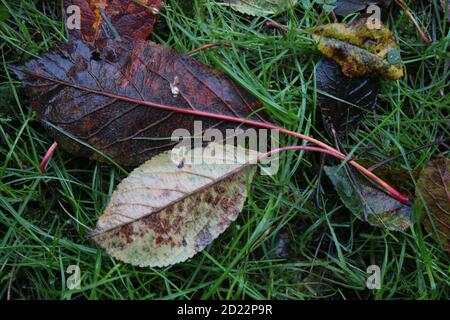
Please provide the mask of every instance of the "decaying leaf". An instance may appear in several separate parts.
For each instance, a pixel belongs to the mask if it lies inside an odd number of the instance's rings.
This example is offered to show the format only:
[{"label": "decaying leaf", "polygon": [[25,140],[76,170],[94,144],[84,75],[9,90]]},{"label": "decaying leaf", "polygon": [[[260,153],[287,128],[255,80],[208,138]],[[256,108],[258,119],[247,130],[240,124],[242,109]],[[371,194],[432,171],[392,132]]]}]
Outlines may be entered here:
[{"label": "decaying leaf", "polygon": [[[389,183],[393,186],[400,192],[413,198],[415,197],[415,188],[413,180],[408,170],[400,168],[394,168],[388,165],[384,165],[371,171],[379,177],[385,181],[389,181]],[[376,164],[374,161],[366,160],[359,160],[358,163],[367,168],[371,167]],[[419,173],[417,170],[413,170],[412,175],[417,179]]]},{"label": "decaying leaf", "polygon": [[[121,164],[131,166],[139,165],[161,151],[172,147],[171,135],[175,129],[186,129],[194,135],[194,120],[201,120],[203,131],[214,126],[220,130],[231,126],[215,119],[193,116],[159,109],[130,102],[126,99],[143,100],[174,107],[215,113],[232,116],[245,117],[259,108],[260,103],[221,72],[203,64],[188,56],[149,41],[135,40],[131,41],[106,39],[97,42],[93,45],[77,40],[63,45],[56,50],[43,54],[40,58],[12,68],[25,87],[25,92],[29,95],[32,106],[61,147],[80,156],[84,156],[99,160],[103,159],[101,152]],[[97,153],[84,145],[88,144],[97,150]],[[72,137],[78,138],[83,144],[77,143]],[[174,82],[177,89],[174,95]]]},{"label": "decaying leaf", "polygon": [[289,7],[295,5],[299,0],[224,0],[223,2],[228,4],[233,9],[242,13],[254,16],[261,16],[275,14],[285,10]]},{"label": "decaying leaf", "polygon": [[348,176],[343,168],[336,166],[333,167],[324,167],[326,173],[332,182],[339,196],[346,207],[359,218],[368,222],[374,226],[388,228],[386,229],[397,231],[408,229],[411,225],[410,215],[411,211],[409,206],[404,205],[386,194],[365,183],[361,178],[357,187]]},{"label": "decaying leaf", "polygon": [[135,170],[119,184],[99,221],[96,229],[90,236],[111,255],[123,261],[134,265],[162,267],[184,261],[201,251],[228,227],[237,217],[242,210],[247,194],[247,183],[251,183],[255,170],[256,152],[249,152],[242,148],[228,145],[224,146],[213,143],[204,148],[195,148],[186,152],[183,158],[178,153],[168,151],[156,156]]},{"label": "decaying leaf", "polygon": [[[422,195],[430,215],[425,212],[423,214],[423,222],[427,231],[434,234],[436,229],[438,235],[446,250],[450,253],[450,159],[446,158],[437,158],[426,165],[421,172],[417,187],[417,196],[419,207],[424,210],[424,203],[422,202],[419,193]],[[434,230],[433,223],[436,228]]]},{"label": "decaying leaf", "polygon": [[[104,36],[114,38],[116,32],[121,36],[128,36],[135,39],[146,39],[152,31],[158,15],[163,5],[162,0],[64,0],[65,10],[74,4],[80,8],[81,18],[81,35],[85,41],[92,42]],[[69,30],[70,36],[76,39],[80,38],[80,32],[76,29]]]},{"label": "decaying leaf", "polygon": [[350,25],[336,23],[319,26],[313,30],[313,36],[318,42],[318,48],[324,56],[337,62],[341,67],[344,74],[349,77],[381,76],[387,79],[394,80],[400,79],[403,75],[403,68],[398,62],[391,64],[388,60],[388,54],[392,55],[392,51],[398,52],[399,48],[394,35],[387,27],[383,26],[379,29],[369,28],[366,23],[367,19],[361,19]]},{"label": "decaying leaf", "polygon": [[323,58],[318,64],[316,68],[317,96],[317,104],[321,112],[325,128],[328,134],[333,137],[333,128],[339,138],[344,136],[361,121],[364,115],[368,112],[373,109],[377,99],[378,89],[378,80],[372,77],[356,78],[346,77],[342,72],[339,66],[333,61]]},{"label": "decaying leaf", "polygon": [[336,7],[334,10],[335,14],[341,16],[346,16],[352,13],[364,10],[371,4],[375,4],[384,8],[388,7],[393,0],[336,0]]}]

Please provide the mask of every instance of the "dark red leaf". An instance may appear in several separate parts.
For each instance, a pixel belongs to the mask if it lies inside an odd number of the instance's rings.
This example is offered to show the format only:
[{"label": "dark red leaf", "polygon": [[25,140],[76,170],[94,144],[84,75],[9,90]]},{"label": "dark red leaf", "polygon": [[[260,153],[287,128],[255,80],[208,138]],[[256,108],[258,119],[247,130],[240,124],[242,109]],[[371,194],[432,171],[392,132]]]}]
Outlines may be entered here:
[{"label": "dark red leaf", "polygon": [[[104,36],[105,30],[108,30],[108,24],[105,20],[105,16],[120,36],[128,36],[135,39],[146,39],[152,31],[159,12],[163,5],[161,0],[141,0],[137,1],[129,0],[65,0],[64,4],[66,11],[69,6],[74,5],[79,6],[81,13],[81,34],[84,40],[88,42],[92,42]],[[80,32],[77,30],[70,30],[70,35],[76,38],[80,38]],[[108,31],[112,34],[112,30]]]},{"label": "dark red leaf", "polygon": [[[23,84],[33,107],[41,119],[46,121],[92,146],[121,164],[135,166],[175,144],[169,139],[176,128],[186,128],[193,135],[194,120],[203,120],[203,129],[214,126],[220,129],[232,126],[215,119],[183,114],[128,102],[127,98],[146,101],[186,109],[211,112],[231,116],[246,117],[255,110],[260,107],[260,103],[221,72],[203,64],[188,56],[154,43],[146,41],[119,41],[107,39],[92,45],[79,40],[63,45],[56,50],[43,54],[40,58],[12,68]],[[50,126],[48,128],[61,147],[78,155],[87,156],[94,159],[101,159],[100,155]],[[172,85],[177,78],[179,94],[174,96]]]}]

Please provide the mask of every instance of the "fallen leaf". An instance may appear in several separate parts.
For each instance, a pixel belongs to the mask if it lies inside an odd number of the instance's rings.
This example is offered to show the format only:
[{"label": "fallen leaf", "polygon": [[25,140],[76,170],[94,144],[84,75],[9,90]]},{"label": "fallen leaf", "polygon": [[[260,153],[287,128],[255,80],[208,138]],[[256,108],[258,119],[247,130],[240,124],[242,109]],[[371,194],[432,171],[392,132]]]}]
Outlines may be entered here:
[{"label": "fallen leaf", "polygon": [[242,13],[254,16],[262,16],[274,14],[284,11],[291,6],[295,5],[299,0],[224,0],[223,2],[229,5],[233,9]]},{"label": "fallen leaf", "polygon": [[348,209],[359,218],[366,221],[373,226],[386,228],[395,231],[407,230],[411,225],[410,214],[411,216],[411,208],[403,204],[384,193],[367,184],[360,178],[357,187],[348,176],[343,168],[339,166],[328,167],[326,165],[324,168],[327,175],[333,184],[341,200]]},{"label": "fallen leaf", "polygon": [[152,31],[158,15],[163,5],[161,0],[64,0],[65,12],[69,6],[75,5],[80,8],[81,18],[81,30],[69,30],[70,36],[76,39],[80,38],[80,31],[83,39],[88,42],[93,42],[98,39],[105,36],[113,39],[115,31],[121,36],[128,36],[135,39],[146,39]]},{"label": "fallen leaf", "polygon": [[[385,181],[389,181],[390,184],[396,187],[396,189],[404,194],[408,195],[413,199],[415,195],[415,188],[414,183],[408,170],[400,168],[394,168],[388,165],[385,165],[375,169],[371,171]],[[358,163],[367,168],[371,167],[376,164],[375,162],[367,159],[368,160],[359,160]],[[412,174],[415,178],[418,178],[418,171],[413,169]]]},{"label": "fallen leaf", "polygon": [[336,23],[323,25],[313,29],[313,36],[318,43],[318,49],[324,56],[337,62],[341,67],[344,74],[349,77],[353,77],[380,76],[392,80],[400,79],[403,75],[403,69],[400,63],[391,64],[388,60],[388,56],[393,51],[399,55],[399,48],[394,35],[388,28],[382,25],[380,29],[370,28],[366,25],[366,19],[361,19],[350,25]]},{"label": "fallen leaf", "polygon": [[336,133],[337,137],[341,137],[347,135],[348,131],[354,128],[363,118],[365,114],[374,108],[377,99],[378,89],[378,80],[372,77],[356,78],[351,78],[344,75],[339,66],[333,61],[323,58],[318,64],[316,68],[317,96],[317,104],[320,110],[324,122],[324,126],[328,134],[333,137],[333,129]]},{"label": "fallen leaf", "polygon": [[[423,223],[426,230],[430,233],[435,234],[435,230],[446,250],[450,253],[450,159],[441,157],[428,163],[421,171],[416,190],[419,208],[423,210],[426,204],[430,214],[423,213]],[[421,200],[420,194],[423,196],[424,204]],[[433,223],[436,228],[434,230]]]},{"label": "fallen leaf", "polygon": [[[194,135],[194,120],[202,120],[203,130],[213,127],[223,130],[233,126],[215,119],[193,116],[137,104],[127,101],[130,98],[162,104],[183,109],[205,111],[231,116],[246,117],[260,107],[260,103],[221,72],[203,64],[188,56],[149,41],[134,40],[130,41],[105,39],[93,45],[78,40],[65,44],[53,51],[43,54],[39,59],[30,61],[22,65],[11,67],[21,81],[31,101],[31,105],[52,135],[62,148],[77,155],[99,160],[103,159],[102,153],[110,157],[118,163],[129,166],[139,165],[161,151],[171,148],[174,144],[170,138],[175,129],[185,129]],[[83,144],[87,144],[98,150],[96,152]],[[174,95],[174,85],[175,81],[178,94]]]},{"label": "fallen leaf", "polygon": [[256,167],[256,152],[249,153],[243,148],[226,145],[225,150],[223,146],[213,143],[204,148],[195,148],[186,152],[180,160],[174,161],[174,153],[169,151],[156,156],[135,170],[119,184],[103,214],[99,219],[97,227],[90,236],[113,257],[131,264],[141,266],[163,267],[187,260],[202,250],[224,231],[237,217],[242,210],[247,194],[247,183],[251,183]]},{"label": "fallen leaf", "polygon": [[334,10],[335,14],[341,16],[346,16],[353,13],[366,9],[369,5],[374,4],[378,5],[384,8],[386,8],[391,4],[392,0],[340,0],[336,0],[336,7]]}]

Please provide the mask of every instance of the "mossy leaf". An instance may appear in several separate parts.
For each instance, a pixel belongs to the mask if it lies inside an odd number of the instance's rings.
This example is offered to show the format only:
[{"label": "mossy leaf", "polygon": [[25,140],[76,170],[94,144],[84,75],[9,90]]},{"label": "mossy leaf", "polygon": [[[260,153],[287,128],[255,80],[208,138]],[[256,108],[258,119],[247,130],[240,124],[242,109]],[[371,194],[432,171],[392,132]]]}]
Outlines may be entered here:
[{"label": "mossy leaf", "polygon": [[247,194],[247,182],[251,182],[255,171],[256,153],[226,145],[211,144],[205,148],[198,147],[180,154],[180,148],[165,152],[151,159],[136,169],[117,186],[107,207],[98,222],[97,228],[89,235],[112,256],[127,263],[140,266],[162,267],[184,261],[201,251],[226,229],[237,217],[242,210]]},{"label": "mossy leaf", "polygon": [[318,41],[318,49],[324,56],[337,62],[341,67],[342,71],[346,76],[351,77],[381,76],[387,79],[393,80],[397,80],[403,77],[403,69],[400,63],[399,52],[399,48],[394,35],[388,28],[383,25],[378,29],[368,26],[365,19],[359,19],[358,21],[350,25],[338,23],[327,24],[313,29],[313,37]]}]

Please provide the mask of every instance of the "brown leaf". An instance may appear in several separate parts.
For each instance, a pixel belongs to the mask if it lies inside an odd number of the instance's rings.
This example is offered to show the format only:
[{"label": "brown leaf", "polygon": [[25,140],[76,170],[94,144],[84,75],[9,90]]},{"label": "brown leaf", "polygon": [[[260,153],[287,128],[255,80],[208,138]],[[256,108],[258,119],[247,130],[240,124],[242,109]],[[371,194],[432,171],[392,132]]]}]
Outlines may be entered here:
[{"label": "brown leaf", "polygon": [[[395,186],[397,190],[413,198],[415,197],[415,188],[414,183],[412,179],[408,170],[400,168],[394,168],[388,165],[384,165],[371,171],[379,177],[390,184],[390,185]],[[378,164],[372,160],[369,159],[365,160],[359,160],[358,163],[367,168],[369,168],[376,164]],[[419,170],[413,170],[412,173],[415,178],[418,178]]]},{"label": "brown leaf", "polygon": [[[324,56],[337,62],[341,67],[343,73],[349,77],[381,76],[387,79],[394,80],[400,79],[403,75],[403,69],[399,62],[399,48],[394,35],[388,28],[382,25],[380,29],[369,28],[366,23],[367,19],[361,19],[350,25],[337,23],[329,24],[317,27],[313,31],[313,36],[318,42],[318,48]],[[391,59],[394,55],[397,59]]]},{"label": "brown leaf", "polygon": [[[443,244],[445,249],[450,253],[450,159],[446,158],[437,158],[429,163],[422,169],[416,190],[419,207],[423,210],[424,204],[421,200],[419,193],[421,193],[428,209],[429,216],[425,211],[423,215],[423,223],[427,231],[434,234],[436,230],[439,237]],[[436,228],[434,230],[433,224]]]},{"label": "brown leaf", "polygon": [[330,136],[333,137],[333,129],[338,138],[345,136],[351,130],[362,120],[365,115],[373,109],[377,99],[378,89],[378,80],[372,77],[356,78],[346,77],[341,71],[340,67],[333,61],[323,58],[316,67],[317,90],[318,91],[317,100],[317,104],[321,112],[325,129]]},{"label": "brown leaf", "polygon": [[[135,39],[146,39],[152,31],[159,12],[163,5],[161,0],[65,0],[64,5],[67,13],[67,8],[72,5],[76,5],[80,8],[81,18],[81,34],[84,40],[91,43],[105,35],[105,30],[109,31],[110,36],[113,32],[105,19],[105,17],[120,36],[128,36]],[[76,38],[80,38],[80,32],[77,30],[70,30],[70,35]]]},{"label": "brown leaf", "polygon": [[[194,120],[202,120],[204,130],[214,126],[220,129],[228,128],[221,121],[209,118],[192,116],[131,103],[127,98],[147,101],[185,109],[211,112],[224,115],[245,117],[259,107],[260,103],[237,85],[223,73],[201,63],[188,56],[148,41],[117,41],[108,39],[96,42],[95,46],[78,40],[62,46],[56,50],[43,54],[40,58],[12,68],[25,87],[25,91],[30,97],[32,106],[56,140],[63,148],[76,154],[94,159],[102,159],[101,155],[68,137],[62,131],[93,147],[121,164],[132,166],[139,165],[161,151],[174,145],[170,138],[175,129],[183,128],[194,134]],[[174,94],[174,85],[175,81],[178,94]]]},{"label": "brown leaf", "polygon": [[97,227],[90,236],[111,255],[125,262],[140,266],[162,267],[184,261],[202,250],[227,228],[237,217],[242,210],[247,194],[247,181],[251,182],[255,171],[257,154],[238,147],[228,146],[214,143],[203,149],[199,148],[185,153],[181,160],[174,161],[180,154],[173,152],[165,152],[155,157],[136,169],[118,185],[112,196],[110,203],[99,220]]}]

